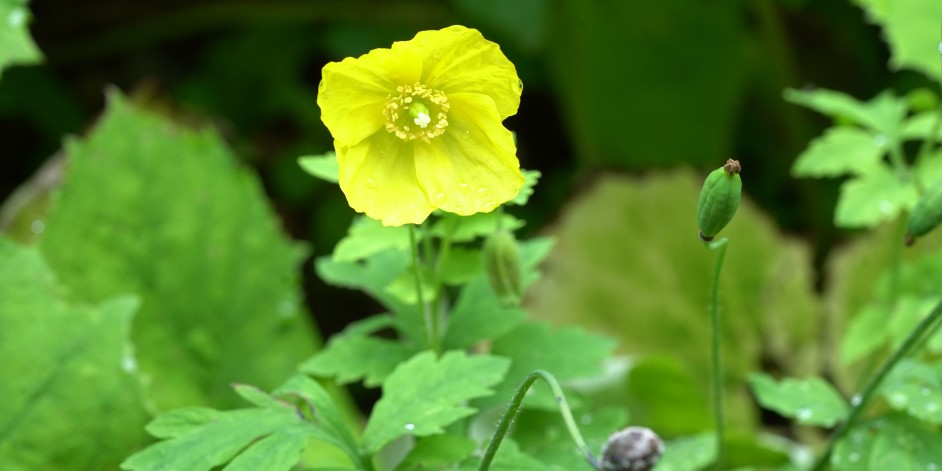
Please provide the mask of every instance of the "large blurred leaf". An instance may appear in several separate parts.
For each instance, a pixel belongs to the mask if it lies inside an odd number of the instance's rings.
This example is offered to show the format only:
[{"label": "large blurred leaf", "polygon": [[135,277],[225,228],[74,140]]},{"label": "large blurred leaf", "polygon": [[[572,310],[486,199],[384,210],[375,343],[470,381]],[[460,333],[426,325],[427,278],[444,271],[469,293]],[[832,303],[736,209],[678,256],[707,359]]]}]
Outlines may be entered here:
[{"label": "large blurred leaf", "polygon": [[[695,208],[702,180],[684,171],[639,180],[612,176],[601,177],[592,188],[564,210],[558,225],[551,232],[559,241],[545,265],[546,276],[533,287],[528,301],[534,315],[558,323],[580,323],[617,339],[623,352],[658,354],[675,357],[695,371],[702,393],[708,389],[710,332],[706,304],[715,253],[706,249],[697,238]],[[743,425],[752,407],[743,387],[745,373],[761,369],[761,360],[794,376],[815,373],[819,305],[812,291],[809,249],[802,243],[784,238],[746,199],[730,225],[719,235],[729,237],[730,245],[721,278],[720,301],[722,307],[724,346],[729,398],[737,406],[730,409],[733,420]],[[744,189],[749,193],[748,162],[744,162]]]},{"label": "large blurred leaf", "polygon": [[777,382],[767,374],[757,373],[751,376],[749,381],[752,386],[758,401],[762,406],[775,411],[787,417],[796,419],[800,423],[804,424],[831,427],[846,417],[848,410],[848,406],[844,400],[831,384],[818,377],[811,377],[802,379],[792,378],[785,378]]},{"label": "large blurred leaf", "polygon": [[29,33],[28,24],[31,15],[27,7],[27,0],[0,0],[0,76],[2,76],[3,69],[10,65],[34,63],[40,61],[42,57]]},{"label": "large blurred leaf", "polygon": [[580,157],[595,163],[610,163],[633,166],[658,165],[694,161],[704,163],[721,161],[729,150],[744,73],[745,58],[748,42],[740,2],[703,3],[678,0],[604,2],[562,0],[552,10],[548,47],[551,70],[560,98],[564,119],[572,135]]},{"label": "large blurred leaf", "polygon": [[298,269],[303,251],[284,237],[255,177],[235,164],[233,156],[213,131],[188,131],[163,118],[140,111],[116,93],[110,93],[107,113],[87,139],[68,141],[69,168],[66,182],[48,219],[41,246],[50,263],[76,297],[95,302],[118,293],[131,292],[141,294],[141,312],[135,320],[133,335],[142,370],[152,377],[151,394],[159,407],[228,403],[235,399],[228,384],[241,381],[269,389],[288,376],[299,362],[311,353],[314,339],[299,302]]},{"label": "large blurred leaf", "polygon": [[942,27],[940,20],[942,16],[942,2],[935,0],[856,0],[857,4],[866,9],[871,19],[882,26],[892,54],[890,64],[896,69],[908,68],[922,72],[942,82],[942,62],[939,55]]},{"label": "large blurred leaf", "polygon": [[142,428],[147,419],[141,387],[129,341],[131,319],[138,305],[134,298],[125,296],[111,299],[94,306],[74,303],[64,297],[65,292],[57,282],[37,250],[20,248],[0,237],[0,356],[3,360],[0,372],[0,468],[11,471],[28,471],[48,469],[114,469],[122,458],[147,441]]},{"label": "large blurred leaf", "polygon": [[831,457],[831,465],[835,471],[925,470],[937,470],[942,463],[942,436],[937,431],[929,429],[919,422],[904,415],[892,414],[866,422],[854,428],[837,444]]}]

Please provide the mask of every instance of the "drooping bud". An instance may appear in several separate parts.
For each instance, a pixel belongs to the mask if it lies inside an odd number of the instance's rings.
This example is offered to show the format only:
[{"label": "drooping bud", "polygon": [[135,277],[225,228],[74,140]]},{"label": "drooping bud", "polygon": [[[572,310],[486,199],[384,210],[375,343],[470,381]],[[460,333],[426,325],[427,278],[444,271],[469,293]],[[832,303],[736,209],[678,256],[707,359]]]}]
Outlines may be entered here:
[{"label": "drooping bud", "polygon": [[660,438],[650,429],[643,427],[629,427],[611,435],[603,447],[601,460],[599,464],[602,471],[648,471],[654,468],[663,453],[664,445]]},{"label": "drooping bud", "polygon": [[507,306],[518,306],[522,297],[522,275],[520,257],[517,241],[510,231],[499,229],[488,238],[484,244],[483,251],[485,270],[491,285],[503,304]]},{"label": "drooping bud", "polygon": [[740,202],[742,185],[740,176],[741,166],[738,160],[728,159],[725,165],[711,172],[705,180],[698,203],[698,223],[700,231],[700,238],[705,241],[711,241],[731,220],[735,214]]},{"label": "drooping bud", "polygon": [[923,236],[934,229],[942,223],[942,182],[938,182],[924,193],[917,202],[911,214],[908,222],[906,240],[906,245],[909,246],[915,243],[916,238]]}]

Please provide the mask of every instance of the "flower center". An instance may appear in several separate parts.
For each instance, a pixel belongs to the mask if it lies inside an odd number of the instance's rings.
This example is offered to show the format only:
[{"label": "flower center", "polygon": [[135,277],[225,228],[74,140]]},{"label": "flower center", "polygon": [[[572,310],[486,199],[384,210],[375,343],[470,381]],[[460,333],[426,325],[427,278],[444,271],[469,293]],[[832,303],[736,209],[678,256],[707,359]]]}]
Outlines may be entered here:
[{"label": "flower center", "polygon": [[448,125],[447,114],[450,106],[446,96],[440,91],[428,88],[418,82],[410,86],[397,86],[398,96],[390,95],[387,100],[384,112],[386,119],[385,129],[405,141],[420,139],[426,142],[443,134]]}]

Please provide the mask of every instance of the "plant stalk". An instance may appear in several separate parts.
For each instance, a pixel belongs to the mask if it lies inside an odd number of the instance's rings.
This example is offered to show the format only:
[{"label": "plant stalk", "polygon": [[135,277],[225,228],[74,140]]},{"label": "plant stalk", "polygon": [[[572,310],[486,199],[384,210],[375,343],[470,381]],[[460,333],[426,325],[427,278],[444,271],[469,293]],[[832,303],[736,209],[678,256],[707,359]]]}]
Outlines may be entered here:
[{"label": "plant stalk", "polygon": [[835,446],[851,428],[855,425],[861,414],[878,390],[885,378],[898,362],[910,354],[926,338],[932,335],[939,326],[939,320],[942,316],[942,301],[940,301],[926,317],[912,330],[904,341],[893,353],[873,376],[859,395],[859,400],[852,402],[852,407],[847,418],[833,433],[825,450],[812,467],[812,471],[821,471],[826,467]]},{"label": "plant stalk", "polygon": [[572,440],[589,464],[595,469],[599,469],[598,462],[583,438],[577,426],[560,385],[552,374],[543,370],[535,370],[527,376],[516,391],[509,406],[492,438],[480,464],[479,471],[488,471],[502,441],[519,412],[522,406],[523,399],[530,388],[538,379],[543,379],[551,389]]},{"label": "plant stalk", "polygon": [[439,340],[438,323],[437,317],[425,302],[422,284],[421,266],[419,260],[419,248],[416,242],[415,231],[414,225],[410,224],[408,228],[412,258],[412,264],[414,275],[417,300],[418,305],[423,317],[425,326],[428,347],[437,355],[441,353],[441,349]]},{"label": "plant stalk", "polygon": [[725,423],[723,401],[723,383],[724,379],[721,350],[722,344],[722,330],[721,313],[719,303],[719,287],[720,276],[728,244],[728,238],[723,238],[706,244],[710,250],[718,250],[713,273],[709,305],[711,321],[712,345],[713,403],[716,432],[716,458],[714,469],[723,470],[724,461]]}]

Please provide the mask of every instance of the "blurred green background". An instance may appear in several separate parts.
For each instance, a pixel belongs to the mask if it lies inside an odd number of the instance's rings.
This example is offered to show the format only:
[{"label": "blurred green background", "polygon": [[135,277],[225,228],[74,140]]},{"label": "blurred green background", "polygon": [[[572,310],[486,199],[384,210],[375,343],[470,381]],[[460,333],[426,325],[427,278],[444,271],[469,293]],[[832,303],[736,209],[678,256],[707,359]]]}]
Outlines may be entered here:
[{"label": "blurred green background", "polygon": [[[521,167],[542,171],[543,176],[528,206],[509,210],[527,221],[523,236],[546,232],[560,237],[559,251],[549,260],[548,279],[527,300],[536,316],[604,329],[613,323],[624,331],[619,351],[668,355],[636,370],[636,374],[675,372],[680,385],[692,378],[705,385],[705,373],[695,359],[705,356],[705,298],[709,257],[691,238],[698,180],[731,156],[743,162],[744,193],[753,201],[742,210],[758,228],[735,222],[729,231],[744,242],[738,254],[734,243],[730,262],[741,269],[736,282],[748,296],[731,295],[731,332],[757,332],[757,336],[732,342],[734,380],[755,369],[794,373],[830,370],[817,358],[819,293],[832,288],[823,270],[831,252],[853,234],[836,230],[831,222],[839,181],[792,179],[788,172],[795,158],[830,122],[781,98],[784,88],[831,87],[866,101],[887,87],[900,95],[921,87],[937,87],[919,73],[888,70],[889,53],[880,32],[850,0],[634,0],[416,0],[216,1],[35,0],[30,31],[45,59],[40,63],[7,68],[0,79],[0,133],[4,149],[0,171],[0,202],[20,188],[42,192],[56,179],[29,179],[62,148],[63,135],[84,136],[104,111],[106,87],[115,86],[134,101],[183,123],[216,128],[239,160],[260,176],[266,195],[290,238],[310,244],[309,259],[300,265],[307,305],[322,338],[377,310],[375,302],[354,291],[329,287],[315,277],[310,257],[329,254],[354,217],[339,190],[302,172],[296,157],[331,150],[331,138],[320,121],[315,92],[323,64],[411,38],[417,31],[459,24],[475,28],[502,47],[525,84],[519,113],[505,122],[517,136]],[[693,433],[709,426],[708,416],[701,406],[679,413],[636,408],[636,418],[677,426],[669,434]],[[628,312],[665,318],[647,339]],[[844,316],[864,303],[840,293]],[[670,350],[658,335],[697,342]],[[631,384],[632,401],[645,402],[645,390]],[[616,310],[614,322],[597,314]],[[764,320],[753,310],[771,307]],[[598,278],[613,285],[598,291]],[[692,361],[676,367],[677,358]]]}]

